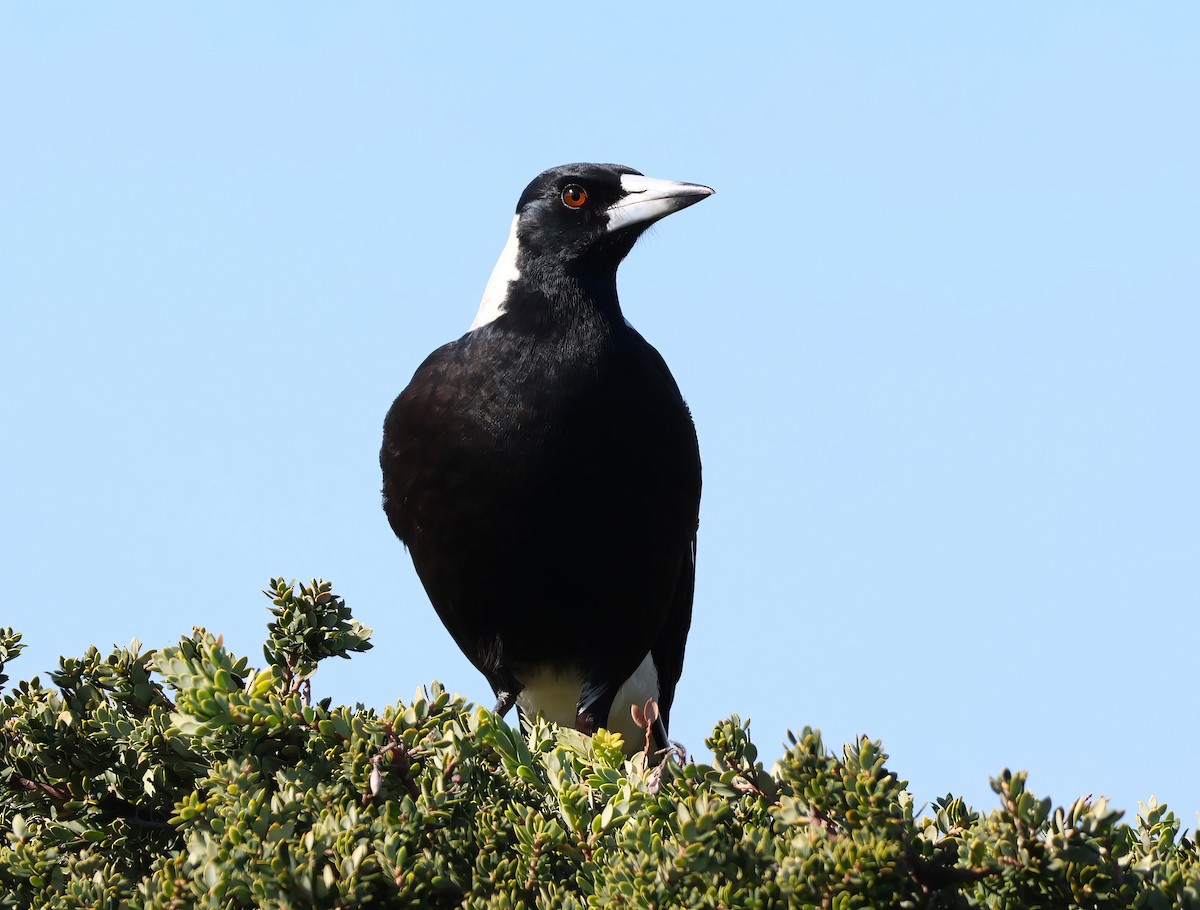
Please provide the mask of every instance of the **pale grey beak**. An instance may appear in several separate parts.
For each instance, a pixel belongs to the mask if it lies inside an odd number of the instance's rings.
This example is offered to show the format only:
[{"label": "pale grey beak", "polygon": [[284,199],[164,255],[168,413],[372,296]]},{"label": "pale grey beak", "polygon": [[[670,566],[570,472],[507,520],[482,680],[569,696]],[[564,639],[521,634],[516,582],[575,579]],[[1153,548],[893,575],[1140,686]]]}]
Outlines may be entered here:
[{"label": "pale grey beak", "polygon": [[607,232],[611,233],[635,225],[647,225],[666,216],[696,203],[713,194],[714,190],[706,186],[626,174],[621,177],[622,189],[628,194],[607,208],[608,221]]}]

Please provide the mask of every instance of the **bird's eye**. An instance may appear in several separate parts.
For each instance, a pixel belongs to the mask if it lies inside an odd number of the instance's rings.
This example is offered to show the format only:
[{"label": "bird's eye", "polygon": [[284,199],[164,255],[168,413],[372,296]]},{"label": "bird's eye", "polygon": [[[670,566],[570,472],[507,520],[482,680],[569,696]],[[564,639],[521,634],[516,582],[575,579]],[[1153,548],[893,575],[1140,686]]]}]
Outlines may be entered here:
[{"label": "bird's eye", "polygon": [[564,188],[561,198],[564,204],[571,208],[580,208],[585,204],[588,198],[587,192],[583,187],[573,184]]}]

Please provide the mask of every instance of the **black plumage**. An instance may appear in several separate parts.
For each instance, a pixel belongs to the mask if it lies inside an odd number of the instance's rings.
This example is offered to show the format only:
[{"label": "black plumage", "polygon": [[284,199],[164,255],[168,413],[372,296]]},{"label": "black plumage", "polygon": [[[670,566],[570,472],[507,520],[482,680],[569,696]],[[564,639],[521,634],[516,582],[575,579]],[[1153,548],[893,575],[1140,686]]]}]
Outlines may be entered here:
[{"label": "black plumage", "polygon": [[407,547],[430,600],[454,640],[493,687],[501,713],[513,705],[584,730],[613,726],[636,749],[629,705],[657,698],[665,732],[691,620],[701,474],[697,437],[688,408],[661,355],[623,318],[616,291],[616,268],[648,225],[713,193],[708,187],[653,180],[620,165],[572,164],[539,174],[521,196],[511,234],[470,332],[436,350],[420,366],[385,418],[382,455],[384,509],[394,532]]}]

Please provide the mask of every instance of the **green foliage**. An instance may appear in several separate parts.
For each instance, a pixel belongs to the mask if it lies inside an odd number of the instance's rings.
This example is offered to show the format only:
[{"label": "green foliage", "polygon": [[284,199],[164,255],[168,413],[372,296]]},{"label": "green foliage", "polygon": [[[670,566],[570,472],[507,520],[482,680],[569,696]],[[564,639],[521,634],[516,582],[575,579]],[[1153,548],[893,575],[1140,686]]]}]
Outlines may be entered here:
[{"label": "green foliage", "polygon": [[[699,764],[678,750],[651,768],[641,753],[627,759],[619,736],[601,731],[594,739],[538,722],[527,736],[435,684],[383,712],[310,703],[309,683],[321,659],[369,649],[370,631],[357,624],[326,582],[299,588],[271,580],[272,613],[264,667],[255,671],[203,628],[159,652],[130,648],[63,659],[45,687],[35,678],[6,693],[0,708],[0,907],[328,907],[465,908],[778,907],[1200,908],[1200,852],[1164,805],[1142,806],[1134,827],[1099,799],[1059,808],[1027,791],[1025,773],[1004,773],[992,783],[1000,805],[984,816],[948,794],[921,815],[878,743],[863,737],[834,756],[815,731],[804,729],[770,772],[760,762],[746,725],[735,716],[720,723],[707,741],[713,761]],[[0,668],[19,651],[18,634],[0,629]]]},{"label": "green foliage", "polygon": [[4,665],[18,656],[25,646],[20,644],[22,636],[11,628],[0,628],[0,687],[10,679],[4,672]]}]

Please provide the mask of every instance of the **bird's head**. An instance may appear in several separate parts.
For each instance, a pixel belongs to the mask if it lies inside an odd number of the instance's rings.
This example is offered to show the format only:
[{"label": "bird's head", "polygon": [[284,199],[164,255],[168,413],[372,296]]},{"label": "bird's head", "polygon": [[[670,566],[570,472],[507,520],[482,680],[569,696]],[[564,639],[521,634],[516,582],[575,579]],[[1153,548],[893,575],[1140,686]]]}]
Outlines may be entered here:
[{"label": "bird's head", "polygon": [[531,258],[549,257],[565,265],[578,260],[610,260],[614,268],[629,251],[639,236],[655,221],[697,202],[714,192],[706,186],[649,178],[630,168],[618,165],[578,163],[556,167],[542,173],[529,184],[520,198],[516,209],[518,239],[523,253]]},{"label": "bird's head", "polygon": [[490,280],[472,330],[491,321],[507,310],[511,282],[522,281],[533,287],[546,287],[562,279],[602,285],[615,283],[616,269],[641,234],[653,223],[714,193],[710,187],[647,177],[632,168],[610,164],[577,163],[555,167],[541,173],[526,188],[518,202],[510,236]]}]

